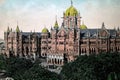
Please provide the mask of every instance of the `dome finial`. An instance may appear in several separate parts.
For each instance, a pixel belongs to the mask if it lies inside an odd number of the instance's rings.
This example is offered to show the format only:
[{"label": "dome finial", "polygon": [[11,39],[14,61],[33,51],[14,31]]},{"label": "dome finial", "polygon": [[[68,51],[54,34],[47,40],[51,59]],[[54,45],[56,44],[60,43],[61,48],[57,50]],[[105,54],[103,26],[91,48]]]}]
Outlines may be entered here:
[{"label": "dome finial", "polygon": [[57,14],[55,18],[56,20],[57,22]]},{"label": "dome finial", "polygon": [[73,1],[71,0],[71,7],[73,5]]}]

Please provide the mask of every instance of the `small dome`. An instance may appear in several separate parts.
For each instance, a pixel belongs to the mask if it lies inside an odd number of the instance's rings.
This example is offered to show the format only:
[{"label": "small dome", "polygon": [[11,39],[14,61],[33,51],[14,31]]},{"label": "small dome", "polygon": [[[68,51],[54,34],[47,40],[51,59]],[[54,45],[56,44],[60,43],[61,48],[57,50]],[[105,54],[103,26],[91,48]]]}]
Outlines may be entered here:
[{"label": "small dome", "polygon": [[78,15],[78,12],[76,8],[75,9],[73,5],[72,5],[66,10],[65,15],[66,16],[74,16]]},{"label": "small dome", "polygon": [[80,26],[80,29],[87,29],[87,26],[83,24]]},{"label": "small dome", "polygon": [[42,33],[48,33],[49,32],[47,28],[43,28],[42,31]]}]

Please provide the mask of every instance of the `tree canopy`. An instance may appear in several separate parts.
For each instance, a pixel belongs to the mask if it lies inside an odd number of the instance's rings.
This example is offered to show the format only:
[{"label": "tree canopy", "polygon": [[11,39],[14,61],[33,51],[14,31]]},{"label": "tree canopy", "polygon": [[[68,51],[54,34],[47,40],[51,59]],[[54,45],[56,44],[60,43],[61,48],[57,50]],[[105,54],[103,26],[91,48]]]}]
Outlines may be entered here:
[{"label": "tree canopy", "polygon": [[65,64],[63,67],[61,74],[63,76],[63,80],[120,80],[120,66],[119,68],[120,64],[120,54],[116,53],[109,53],[103,54],[104,53],[96,55],[91,55],[87,56],[87,55],[80,56],[73,62]]},{"label": "tree canopy", "polygon": [[38,62],[31,62],[31,60],[23,58],[12,57],[10,58],[6,58],[1,55],[0,56],[0,69],[2,70],[6,70],[5,76],[6,75],[7,77],[11,77],[15,79],[16,80],[120,80],[120,53],[100,53],[102,54],[95,55],[93,54],[88,56],[86,55],[82,55],[78,57],[75,61],[68,63],[67,63],[64,65],[62,70],[60,74],[59,75],[53,72],[51,72],[44,68],[39,65],[40,64],[39,60]]},{"label": "tree canopy", "polygon": [[[2,69],[6,70],[5,76],[7,77],[11,77],[16,80],[59,80],[58,75],[55,73],[49,71],[43,68],[39,65],[40,63],[41,62],[37,61],[33,63],[31,60],[23,58],[12,57],[8,58],[5,59],[3,56],[0,56],[0,61],[1,59],[0,64],[1,67],[0,68],[2,71]],[[2,65],[4,66],[1,66]]]}]

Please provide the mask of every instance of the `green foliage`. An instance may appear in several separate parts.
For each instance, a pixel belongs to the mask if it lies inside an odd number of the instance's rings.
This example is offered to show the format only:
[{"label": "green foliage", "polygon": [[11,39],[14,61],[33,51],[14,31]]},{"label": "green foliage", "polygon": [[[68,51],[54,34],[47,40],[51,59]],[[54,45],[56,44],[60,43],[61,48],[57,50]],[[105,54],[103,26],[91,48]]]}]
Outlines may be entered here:
[{"label": "green foliage", "polygon": [[[2,69],[6,70],[6,76],[11,77],[12,77],[16,80],[120,80],[120,54],[118,53],[103,53],[96,55],[92,55],[86,56],[88,55],[80,56],[73,62],[67,63],[63,66],[63,68],[60,74],[61,75],[58,75],[55,73],[49,71],[45,69],[39,65],[40,62],[38,61],[34,63],[33,63],[29,60],[28,59],[20,58],[13,57],[6,59],[2,56],[0,56],[0,69]],[[59,79],[60,78],[62,79]]]},{"label": "green foliage", "polygon": [[12,57],[7,59],[6,60],[7,64],[6,71],[7,71],[6,76],[13,77],[15,79],[21,77],[24,72],[28,70],[27,69],[31,68],[33,65],[33,64],[30,60],[22,58]]},{"label": "green foliage", "polygon": [[21,78],[23,79],[27,80],[25,79],[31,80],[35,79],[36,80],[59,80],[58,77],[58,75],[43,68],[37,64],[34,65],[34,66],[24,73],[23,77]]},{"label": "green foliage", "polygon": [[0,55],[0,70],[4,70],[6,67],[6,63],[5,59],[3,55]]},{"label": "green foliage", "polygon": [[[78,59],[71,63],[66,64],[63,66],[63,70],[62,70],[61,74],[63,78],[63,80],[107,80],[107,79],[109,80],[120,80],[119,76],[120,77],[118,74],[120,73],[120,54],[116,53],[107,53],[105,54],[92,55],[86,56],[88,55],[80,56],[79,55]],[[115,73],[113,76],[112,74],[112,79],[109,78],[109,79],[108,78],[108,76],[111,77],[110,73],[111,75],[111,73]]]},{"label": "green foliage", "polygon": [[0,69],[3,70],[3,69],[6,70],[5,76],[6,75],[7,77],[11,77],[16,80],[59,80],[58,77],[59,76],[55,73],[49,71],[43,68],[39,65],[40,63],[41,62],[37,61],[34,63],[30,62],[32,61],[24,58],[21,58],[13,57],[7,58],[5,59],[1,54],[0,57]]}]

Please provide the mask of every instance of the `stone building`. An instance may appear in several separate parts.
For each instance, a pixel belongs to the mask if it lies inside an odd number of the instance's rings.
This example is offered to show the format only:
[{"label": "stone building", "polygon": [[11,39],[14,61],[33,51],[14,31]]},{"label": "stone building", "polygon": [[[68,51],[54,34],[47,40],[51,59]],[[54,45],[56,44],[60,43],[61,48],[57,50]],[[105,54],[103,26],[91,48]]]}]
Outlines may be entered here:
[{"label": "stone building", "polygon": [[38,58],[42,57],[46,59],[48,64],[51,64],[62,65],[66,62],[70,62],[75,60],[79,55],[83,55],[98,54],[102,52],[120,52],[120,32],[119,28],[117,29],[106,29],[106,27],[103,22],[101,28],[89,29],[88,28],[83,22],[81,25],[81,18],[80,14],[77,10],[73,5],[71,1],[71,5],[63,14],[63,22],[61,26],[58,25],[57,18],[54,25],[50,30],[50,32],[45,26],[43,30],[41,30],[43,31],[38,33],[36,32],[24,32],[20,31],[18,25],[15,32],[11,31],[8,26],[8,30],[4,33],[5,45],[5,53],[8,57],[12,55],[22,57],[30,58],[34,58],[38,57]]}]

